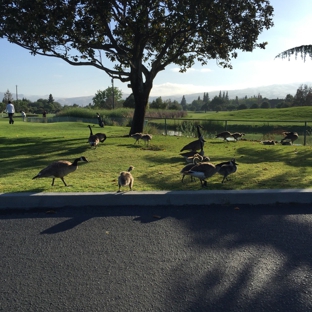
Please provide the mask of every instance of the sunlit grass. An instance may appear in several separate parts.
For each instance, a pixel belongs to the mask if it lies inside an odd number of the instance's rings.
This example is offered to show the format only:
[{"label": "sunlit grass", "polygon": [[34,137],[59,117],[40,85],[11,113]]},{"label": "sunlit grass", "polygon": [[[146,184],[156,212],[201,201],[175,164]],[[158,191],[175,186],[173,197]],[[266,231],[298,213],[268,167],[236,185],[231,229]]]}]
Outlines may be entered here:
[{"label": "sunlit grass", "polygon": [[[185,164],[184,160],[179,154],[180,149],[186,144],[194,138],[154,135],[149,147],[145,146],[143,142],[139,145],[134,145],[134,139],[125,136],[129,133],[129,128],[123,127],[111,127],[107,126],[103,129],[94,123],[94,132],[104,132],[107,136],[107,140],[95,149],[90,148],[87,142],[89,131],[87,124],[78,122],[42,123],[23,122],[17,119],[14,125],[10,125],[4,117],[0,122],[0,138],[1,164],[0,193],[19,192],[114,192],[118,191],[117,178],[120,171],[125,170],[132,164],[135,168],[133,172],[134,180],[134,190],[141,191],[172,190],[197,190],[201,189],[199,181],[191,182],[189,177],[185,177],[185,183],[181,183],[180,171]],[[312,146],[264,146],[258,142],[244,141],[225,143],[218,139],[206,139],[205,152],[214,164],[235,157],[239,165],[237,172],[230,177],[230,181],[221,184],[222,176],[216,175],[208,180],[208,189],[225,190],[255,189],[302,188],[309,188],[312,184]],[[69,187],[65,187],[60,179],[56,179],[54,188],[51,186],[52,178],[31,180],[38,172],[53,161],[63,159],[71,161],[82,155],[86,156],[90,163],[80,163],[77,171],[64,178]]]},{"label": "sunlit grass", "polygon": [[232,120],[236,119],[249,121],[250,120],[269,120],[274,121],[278,120],[291,121],[302,121],[311,120],[312,112],[312,106],[303,106],[301,107],[294,107],[279,109],[248,109],[233,111],[221,111],[217,113],[215,112],[199,113],[189,112],[187,118],[197,119],[199,118],[215,120]]}]

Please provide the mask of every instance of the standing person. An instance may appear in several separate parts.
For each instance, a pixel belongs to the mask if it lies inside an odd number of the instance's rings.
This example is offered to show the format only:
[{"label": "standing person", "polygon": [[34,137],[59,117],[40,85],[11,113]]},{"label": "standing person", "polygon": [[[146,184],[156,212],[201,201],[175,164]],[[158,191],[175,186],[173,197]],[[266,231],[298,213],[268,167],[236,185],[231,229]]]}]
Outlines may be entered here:
[{"label": "standing person", "polygon": [[21,111],[21,115],[23,119],[23,121],[26,121],[26,113],[23,111]]},{"label": "standing person", "polygon": [[15,108],[13,104],[13,102],[12,104],[10,100],[9,100],[7,105],[6,108],[6,112],[8,113],[9,119],[9,124],[14,124],[13,116],[15,112]]},{"label": "standing person", "polygon": [[44,109],[43,116],[45,118],[47,113]]}]

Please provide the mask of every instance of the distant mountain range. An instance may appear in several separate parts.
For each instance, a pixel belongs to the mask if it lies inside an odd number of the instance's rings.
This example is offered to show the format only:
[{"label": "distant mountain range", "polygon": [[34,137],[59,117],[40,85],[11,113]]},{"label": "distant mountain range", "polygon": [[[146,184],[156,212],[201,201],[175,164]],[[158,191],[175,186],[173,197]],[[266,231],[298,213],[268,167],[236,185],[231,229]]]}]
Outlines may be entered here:
[{"label": "distant mountain range", "polygon": [[[312,82],[302,82],[304,83],[281,84],[277,84],[265,86],[251,88],[232,90],[219,90],[208,92],[210,100],[217,96],[218,96],[220,92],[228,92],[229,99],[235,99],[237,95],[239,99],[246,96],[249,97],[257,96],[259,93],[263,98],[274,99],[284,99],[288,94],[295,95],[297,90],[302,84],[310,86]],[[86,106],[92,103],[92,98],[95,96],[93,95],[88,96],[67,98],[54,97],[54,100],[58,102],[62,105],[70,105],[76,104],[80,106]],[[156,96],[152,96],[148,99],[151,102],[160,96],[164,100],[171,99],[172,101],[176,100],[180,103],[184,95],[187,103],[190,103],[194,100],[198,99],[198,97],[203,98],[204,91],[200,93],[186,94],[168,96],[161,96],[163,95]],[[40,98],[48,99],[49,95],[28,95],[18,94],[18,99],[26,98],[32,101],[36,101]],[[5,92],[0,92],[0,99],[2,100]],[[123,98],[126,99],[130,94],[123,94]],[[14,96],[15,99],[15,93]]]}]

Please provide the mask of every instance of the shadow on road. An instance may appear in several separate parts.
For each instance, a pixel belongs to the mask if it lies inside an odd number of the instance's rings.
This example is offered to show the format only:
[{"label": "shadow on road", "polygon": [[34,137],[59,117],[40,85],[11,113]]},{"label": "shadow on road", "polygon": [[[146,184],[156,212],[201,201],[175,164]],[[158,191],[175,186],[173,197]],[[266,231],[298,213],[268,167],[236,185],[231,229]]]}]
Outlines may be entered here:
[{"label": "shadow on road", "polygon": [[[129,249],[123,250],[122,255],[131,259],[131,264],[123,274],[129,274],[135,268],[142,271],[138,277],[143,279],[141,287],[139,280],[135,281],[138,301],[159,291],[163,296],[151,305],[154,311],[240,311],[308,311],[312,309],[312,289],[309,284],[312,277],[312,211],[310,205],[238,206],[217,206],[213,205],[206,207],[100,207],[66,208],[49,210],[11,211],[1,211],[0,220],[51,218],[53,225],[39,233],[57,235],[74,230],[78,231],[80,227],[88,228],[88,222],[94,222],[98,225],[110,220],[123,221],[112,230],[115,236],[104,235],[107,230],[104,226],[100,233],[92,238],[88,231],[88,240],[99,240],[103,249],[101,257],[105,257],[105,248],[117,248],[117,244],[125,240]],[[114,280],[121,278],[119,273],[111,273],[112,283],[121,283]],[[149,249],[148,242],[142,241],[145,234],[154,249]],[[128,299],[120,299],[120,305],[126,305]],[[106,258],[96,265],[105,265]],[[151,286],[151,291],[146,287],[144,282]],[[159,278],[155,284],[152,278]],[[103,292],[111,290],[105,288],[106,282]]]}]

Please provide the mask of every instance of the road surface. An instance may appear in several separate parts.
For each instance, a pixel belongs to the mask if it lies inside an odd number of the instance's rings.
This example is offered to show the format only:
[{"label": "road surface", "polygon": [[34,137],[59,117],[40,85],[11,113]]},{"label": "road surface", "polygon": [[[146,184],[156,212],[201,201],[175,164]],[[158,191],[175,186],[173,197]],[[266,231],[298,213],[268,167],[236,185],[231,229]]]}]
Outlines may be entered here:
[{"label": "road surface", "polygon": [[0,210],[0,268],[1,272],[0,295],[0,311],[42,311],[46,312],[65,311],[107,312],[134,311],[188,312],[193,311],[231,311],[236,312],[253,311],[312,311],[312,224],[311,205],[305,204],[288,205],[280,204],[267,206],[229,205],[158,207],[145,206],[135,207],[90,207],[25,210]]}]

